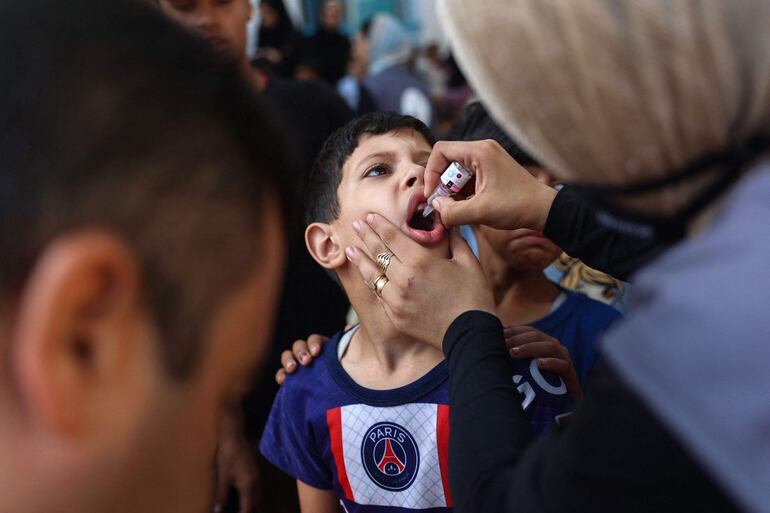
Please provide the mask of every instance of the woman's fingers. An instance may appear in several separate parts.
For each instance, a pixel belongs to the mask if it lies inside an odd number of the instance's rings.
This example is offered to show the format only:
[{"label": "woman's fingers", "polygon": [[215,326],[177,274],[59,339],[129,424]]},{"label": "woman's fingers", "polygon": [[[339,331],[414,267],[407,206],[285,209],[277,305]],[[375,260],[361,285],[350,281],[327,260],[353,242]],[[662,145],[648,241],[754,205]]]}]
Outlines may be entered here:
[{"label": "woman's fingers", "polygon": [[477,205],[473,198],[470,199],[457,201],[450,197],[439,197],[433,200],[432,206],[440,215],[442,223],[448,227],[453,227],[465,224],[478,224],[482,217],[479,215]]},{"label": "woman's fingers", "polygon": [[[346,255],[349,261],[355,265],[368,288],[372,289],[373,295],[376,280],[383,274],[381,269],[365,254],[363,250],[354,246],[351,246],[346,249]],[[392,291],[392,285],[388,281],[382,289],[382,298],[387,300]]]},{"label": "woman's fingers", "polygon": [[366,221],[361,219],[353,222],[353,229],[364,244],[363,247],[370,259],[375,260],[380,253],[390,252],[394,254],[394,258],[391,258],[391,263],[399,258],[395,254],[395,253],[369,225]]},{"label": "woman's fingers", "polygon": [[358,222],[355,228],[366,249],[353,246],[346,248],[346,257],[357,269],[366,285],[371,288],[383,273],[374,261],[375,256],[388,248],[394,255],[386,274],[388,280],[381,288],[382,307],[395,326],[402,332],[439,348],[447,328],[461,313],[472,310],[494,313],[494,299],[478,262],[471,254],[469,248],[453,234],[450,240],[454,256],[450,259],[435,255],[412,239],[389,221],[378,214],[369,214],[365,223]]},{"label": "woman's fingers", "polygon": [[460,141],[439,141],[434,145],[430,156],[426,165],[425,174],[425,196],[428,197],[433,191],[439,183],[440,177],[449,165],[454,161],[460,162],[467,168],[476,172],[476,165],[479,159],[480,153],[480,149],[485,147],[488,141],[474,141],[470,142]]},{"label": "woman's fingers", "polygon": [[426,198],[429,197],[438,185],[440,180],[440,177],[452,161],[447,156],[444,148],[448,142],[442,141],[438,141],[433,147],[425,169],[424,179],[425,185],[424,194]]},{"label": "woman's fingers", "polygon": [[[475,182],[466,186],[458,197],[441,199],[437,209],[441,214],[443,222],[448,226],[464,224],[483,224],[502,229],[530,228],[541,232],[556,194],[554,189],[538,181],[524,168],[520,165],[494,140],[466,142],[439,142],[434,147],[426,167],[425,176],[425,195],[431,194],[439,182],[439,178],[451,161],[457,161],[475,172]],[[460,200],[461,196],[469,199]]]},{"label": "woman's fingers", "polygon": [[404,233],[399,228],[382,216],[376,213],[372,213],[367,216],[366,220],[358,234],[366,246],[372,256],[376,257],[380,252],[388,250],[394,253],[395,257],[402,262],[406,262],[405,258],[415,256],[419,256],[424,254],[428,251]]}]

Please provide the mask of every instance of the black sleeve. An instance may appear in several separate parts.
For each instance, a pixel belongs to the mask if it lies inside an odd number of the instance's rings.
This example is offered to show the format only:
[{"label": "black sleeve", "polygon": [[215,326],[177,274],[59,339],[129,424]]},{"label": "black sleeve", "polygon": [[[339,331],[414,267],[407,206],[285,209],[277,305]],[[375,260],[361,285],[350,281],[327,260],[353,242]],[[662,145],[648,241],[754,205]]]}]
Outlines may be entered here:
[{"label": "black sleeve", "polygon": [[553,430],[535,441],[519,404],[521,400],[513,387],[504,346],[502,326],[495,316],[480,312],[467,312],[458,318],[448,330],[443,343],[450,374],[450,483],[456,513],[548,513],[654,512],[658,513],[691,511],[708,512],[738,511],[641,402],[606,365],[593,376],[583,400],[567,425]]},{"label": "black sleeve", "polygon": [[578,258],[589,266],[625,281],[630,275],[643,264],[662,251],[663,247],[659,242],[623,234],[607,227],[597,220],[596,211],[573,192],[569,186],[564,186],[557,195],[551,207],[544,229],[544,235],[563,249],[568,255]]}]

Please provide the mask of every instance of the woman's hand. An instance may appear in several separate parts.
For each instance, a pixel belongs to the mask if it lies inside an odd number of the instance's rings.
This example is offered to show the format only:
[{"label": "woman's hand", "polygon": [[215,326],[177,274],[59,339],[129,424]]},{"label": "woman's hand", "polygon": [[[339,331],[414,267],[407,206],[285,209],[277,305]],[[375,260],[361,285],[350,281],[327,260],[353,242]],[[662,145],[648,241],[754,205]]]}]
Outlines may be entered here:
[{"label": "woman's hand", "polygon": [[529,326],[508,326],[505,330],[506,345],[512,358],[517,359],[536,358],[538,368],[556,373],[562,378],[572,398],[578,400],[582,398],[582,390],[569,351],[557,339]]},{"label": "woman's hand", "polygon": [[494,302],[491,290],[476,258],[462,237],[453,231],[450,235],[450,260],[434,256],[431,252],[414,241],[383,217],[377,214],[369,214],[367,220],[354,222],[354,227],[363,244],[364,249],[352,246],[346,249],[347,257],[358,269],[364,281],[370,287],[383,272],[374,262],[374,256],[389,250],[393,253],[386,275],[389,281],[382,290],[382,304],[385,312],[400,332],[440,348],[446,331],[452,322],[465,311],[476,310],[494,313]]},{"label": "woman's hand", "polygon": [[448,227],[466,224],[481,224],[501,229],[526,228],[542,232],[557,191],[540,182],[514,160],[495,140],[467,142],[438,142],[434,146],[426,167],[425,178],[425,196],[429,196],[439,183],[439,179],[451,162],[458,161],[475,173],[475,177],[462,193],[469,199],[437,198],[435,208],[440,212],[443,223]]}]

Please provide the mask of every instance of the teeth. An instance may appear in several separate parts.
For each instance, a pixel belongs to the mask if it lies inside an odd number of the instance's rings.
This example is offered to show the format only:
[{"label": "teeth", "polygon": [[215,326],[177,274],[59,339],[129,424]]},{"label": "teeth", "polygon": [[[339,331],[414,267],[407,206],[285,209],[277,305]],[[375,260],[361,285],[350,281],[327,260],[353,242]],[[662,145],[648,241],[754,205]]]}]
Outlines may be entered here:
[{"label": "teeth", "polygon": [[428,206],[427,203],[422,203],[418,205],[417,210],[419,211],[423,211]]}]

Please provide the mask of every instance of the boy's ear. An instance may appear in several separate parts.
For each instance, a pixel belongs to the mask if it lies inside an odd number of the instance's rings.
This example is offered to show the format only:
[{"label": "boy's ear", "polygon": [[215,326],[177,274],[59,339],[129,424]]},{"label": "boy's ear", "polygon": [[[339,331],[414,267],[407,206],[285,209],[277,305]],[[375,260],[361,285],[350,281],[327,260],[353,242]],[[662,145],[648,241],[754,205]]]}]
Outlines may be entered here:
[{"label": "boy's ear", "polygon": [[344,265],[346,261],[345,248],[336,241],[331,225],[324,223],[313,223],[307,227],[305,234],[305,239],[308,250],[313,258],[324,268],[334,270]]},{"label": "boy's ear", "polygon": [[55,433],[80,434],[93,429],[115,429],[114,403],[129,411],[135,406],[132,396],[131,377],[136,375],[136,362],[141,361],[139,348],[133,346],[141,313],[139,264],[135,256],[122,241],[111,235],[99,233],[82,233],[65,236],[50,243],[42,252],[23,287],[11,336],[10,357],[11,373],[25,410],[31,421],[45,431]]},{"label": "boy's ear", "polygon": [[527,166],[527,170],[540,182],[544,184],[549,186],[553,186],[558,183],[558,179],[548,170],[540,166]]}]

